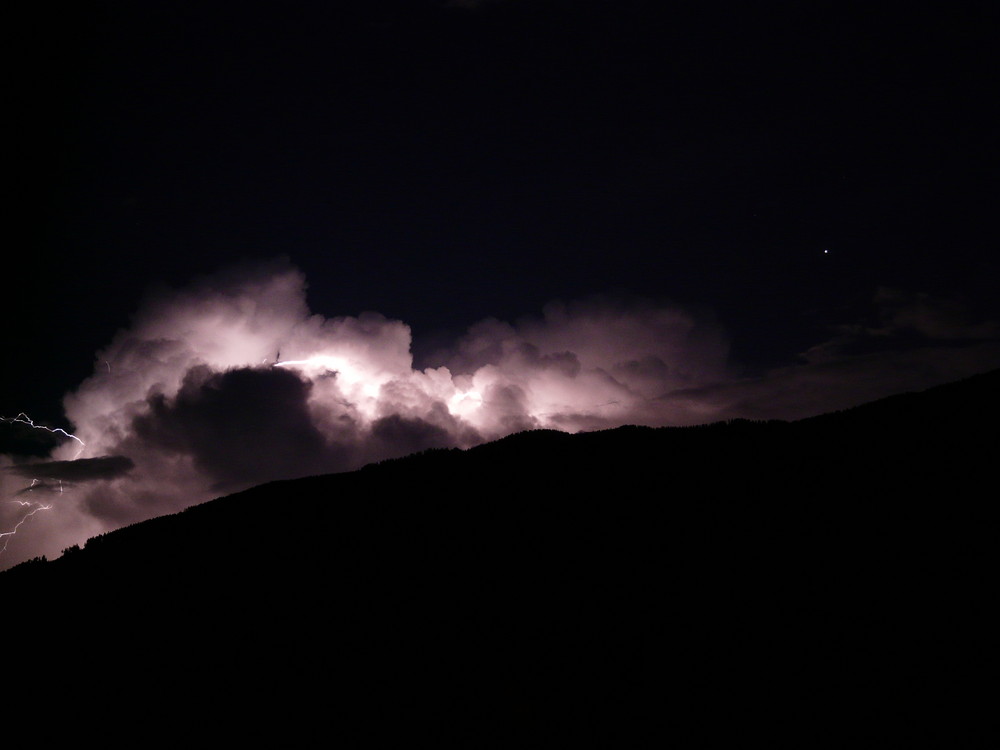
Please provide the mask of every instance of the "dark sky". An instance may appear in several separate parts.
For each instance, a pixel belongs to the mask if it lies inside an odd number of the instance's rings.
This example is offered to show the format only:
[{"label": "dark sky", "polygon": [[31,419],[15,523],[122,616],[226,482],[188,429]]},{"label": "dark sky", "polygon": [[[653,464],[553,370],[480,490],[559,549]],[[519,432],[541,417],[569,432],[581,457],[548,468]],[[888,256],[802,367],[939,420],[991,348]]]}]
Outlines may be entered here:
[{"label": "dark sky", "polygon": [[506,320],[537,312],[549,301],[623,292],[713,314],[730,336],[732,360],[749,373],[795,362],[798,354],[831,338],[831,326],[877,325],[879,288],[924,301],[925,309],[950,309],[982,335],[998,317],[996,256],[997,78],[995,4],[690,3],[505,0],[470,2],[370,0],[356,3],[85,3],[57,13],[40,6],[22,10],[10,26],[8,120],[13,122],[4,319],[9,336],[0,414],[60,420],[60,398],[93,370],[95,355],[129,319],[152,283],[179,285],[241,259],[288,257],[308,278],[311,310],[330,317],[375,310],[411,325],[419,348],[491,315]]},{"label": "dark sky", "polygon": [[1000,265],[996,255],[998,34],[996,3],[685,3],[555,0],[177,3],[149,1],[21,7],[7,20],[8,234],[2,316],[8,336],[0,400],[0,568],[84,542],[89,536],[267,481],[337,471],[432,447],[467,447],[524,429],[591,430],[627,424],[690,425],[737,417],[797,419],[1000,367]]}]

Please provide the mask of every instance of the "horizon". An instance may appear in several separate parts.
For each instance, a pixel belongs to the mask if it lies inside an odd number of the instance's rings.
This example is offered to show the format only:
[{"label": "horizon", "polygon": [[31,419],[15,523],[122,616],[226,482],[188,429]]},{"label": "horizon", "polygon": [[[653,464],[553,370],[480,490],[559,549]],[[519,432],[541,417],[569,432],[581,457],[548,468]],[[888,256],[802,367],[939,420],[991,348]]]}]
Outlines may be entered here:
[{"label": "horizon", "polygon": [[[30,526],[22,532],[20,528],[42,511],[61,512],[55,506],[57,501],[20,501],[21,507],[13,529],[7,529],[2,537],[3,551],[20,533],[19,546],[12,555],[0,553],[0,571],[40,558],[57,559],[70,548],[79,550],[90,539],[155,518],[174,514],[199,505],[277,482],[349,473],[397,459],[413,457],[435,450],[467,450],[533,432],[573,435],[615,432],[628,427],[645,427],[653,429],[716,428],[741,423],[756,425],[813,425],[816,418],[833,417],[858,410],[864,414],[869,407],[896,402],[899,397],[920,397],[925,393],[942,393],[970,385],[978,379],[1000,373],[998,369],[923,389],[891,394],[878,399],[795,420],[728,417],[713,421],[655,427],[631,423],[608,425],[592,430],[569,431],[550,427],[527,427],[463,445],[445,443],[421,446],[414,449],[377,455],[357,465],[331,470],[270,476],[259,481],[232,485],[228,491],[212,492],[197,500],[175,497],[173,503],[158,507],[158,512],[136,515],[124,523],[102,523],[92,526],[85,536],[79,536],[79,528],[54,547],[44,534],[32,534]],[[89,486],[91,497],[107,491],[110,481],[127,475],[135,466],[132,460],[123,455],[80,458],[83,448],[77,448],[77,456],[69,460],[50,460],[5,467],[5,473],[19,476],[23,482],[31,481],[16,496],[31,498],[42,493],[65,502],[64,493]],[[21,419],[4,421],[8,424],[18,424],[22,429],[52,431],[48,428]],[[63,433],[63,440],[80,442],[78,436]],[[81,507],[69,509],[79,515]]]},{"label": "horizon", "polygon": [[[904,13],[871,6],[826,9],[666,7],[644,2],[379,0],[358,4],[164,6],[121,3],[51,15],[43,8],[17,8],[10,49],[17,149],[9,214],[19,242],[2,310],[9,354],[0,404],[0,534],[7,545],[0,566],[35,533],[59,550],[82,536],[269,478],[348,468],[430,446],[470,446],[523,428],[590,430],[621,424],[682,425],[732,418],[798,419],[1000,368],[1000,258],[995,251],[995,54],[992,12],[975,4]],[[72,433],[87,445],[57,442],[49,429]]]}]

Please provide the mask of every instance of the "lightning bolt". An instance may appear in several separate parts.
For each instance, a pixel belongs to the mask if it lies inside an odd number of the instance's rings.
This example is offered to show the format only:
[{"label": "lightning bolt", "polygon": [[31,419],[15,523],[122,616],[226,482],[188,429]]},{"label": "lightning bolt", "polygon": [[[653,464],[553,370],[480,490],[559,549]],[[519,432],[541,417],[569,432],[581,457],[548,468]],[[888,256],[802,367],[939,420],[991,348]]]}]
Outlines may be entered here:
[{"label": "lightning bolt", "polygon": [[4,417],[0,417],[0,422],[23,424],[33,429],[38,429],[47,431],[54,434],[60,434],[79,443],[80,449],[74,457],[74,460],[79,457],[85,448],[85,443],[77,436],[68,432],[61,428],[51,428],[44,425],[34,424],[36,423],[23,412],[12,418]]},{"label": "lightning bolt", "polygon": [[30,508],[10,531],[0,532],[0,540],[2,540],[2,546],[0,546],[0,554],[6,551],[8,545],[10,540],[30,517],[41,511],[50,509],[54,506],[31,501],[15,500],[13,501],[21,506]]},{"label": "lightning bolt", "polygon": [[[29,508],[10,531],[0,532],[0,539],[2,543],[0,547],[0,555],[6,551],[10,540],[27,521],[38,512],[51,509],[53,505],[35,501],[17,500],[11,500],[24,508]],[[14,417],[0,417],[0,422],[21,424],[34,429],[44,430],[51,433],[62,435],[79,443],[80,448],[72,460],[79,458],[85,448],[85,443],[77,436],[61,428],[52,428],[36,423],[23,412]],[[38,479],[32,479],[31,485],[27,488],[28,492],[38,484]],[[60,479],[59,492],[63,492],[62,482]]]}]

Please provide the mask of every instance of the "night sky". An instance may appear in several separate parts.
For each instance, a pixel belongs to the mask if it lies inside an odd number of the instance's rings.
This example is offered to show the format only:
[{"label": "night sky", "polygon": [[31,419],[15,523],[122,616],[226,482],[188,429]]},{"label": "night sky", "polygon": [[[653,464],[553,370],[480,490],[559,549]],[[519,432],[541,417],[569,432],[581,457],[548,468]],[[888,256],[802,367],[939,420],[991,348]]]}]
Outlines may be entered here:
[{"label": "night sky", "polygon": [[[503,420],[455,428],[396,395],[390,421],[355,422],[330,459],[330,435],[299,431],[305,465],[286,457],[246,481],[352,465],[406,448],[469,443],[523,427],[595,428],[626,420],[676,425],[732,416],[795,418],[1000,367],[1000,268],[996,251],[998,70],[996,4],[698,3],[680,9],[653,2],[372,0],[359,3],[91,3],[54,13],[41,7],[16,11],[8,53],[11,187],[4,319],[8,336],[0,417],[25,413],[49,425],[80,429],[62,401],[92,375],[122,373],[123,329],[162,343],[182,305],[271,292],[261,278],[284,278],[295,315],[335,320],[373,312],[409,327],[415,368],[557,372],[574,385],[596,372],[642,398],[613,417],[597,408],[621,402],[604,394],[550,419],[522,407],[527,382],[507,377]],[[128,393],[139,404],[89,458],[142,465],[150,444],[189,459],[213,479],[197,497],[232,488],[243,467],[211,430],[251,402],[294,431],[313,380],[289,369],[239,370],[243,361],[213,360],[195,377],[191,355],[171,391]],[[98,529],[149,514],[100,510],[89,500]],[[607,335],[635,351],[585,354]],[[4,452],[44,457],[20,446],[23,434],[5,437]],[[4,480],[8,496],[31,475],[23,466]],[[407,348],[378,324],[380,339]]]}]

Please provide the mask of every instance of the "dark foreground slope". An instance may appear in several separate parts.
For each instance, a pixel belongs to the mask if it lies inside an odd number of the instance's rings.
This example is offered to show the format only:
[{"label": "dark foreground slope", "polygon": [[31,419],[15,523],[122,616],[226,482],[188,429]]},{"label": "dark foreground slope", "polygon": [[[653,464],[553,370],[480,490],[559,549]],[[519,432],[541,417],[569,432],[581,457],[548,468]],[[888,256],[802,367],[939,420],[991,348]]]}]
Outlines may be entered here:
[{"label": "dark foreground slope", "polygon": [[1000,376],[994,374],[793,424],[740,422],[684,429],[625,428],[592,434],[524,433],[471,450],[430,452],[345,474],[270,484],[92,540],[57,561],[20,566],[0,576],[6,644],[5,683],[23,711],[42,706],[49,719],[34,731],[119,732],[140,724],[140,742],[166,734],[202,743],[256,740],[295,745],[318,742],[459,741],[463,746],[647,738],[681,747],[758,743],[814,746],[966,746],[987,738],[995,622],[988,617],[996,589],[994,476]]}]

